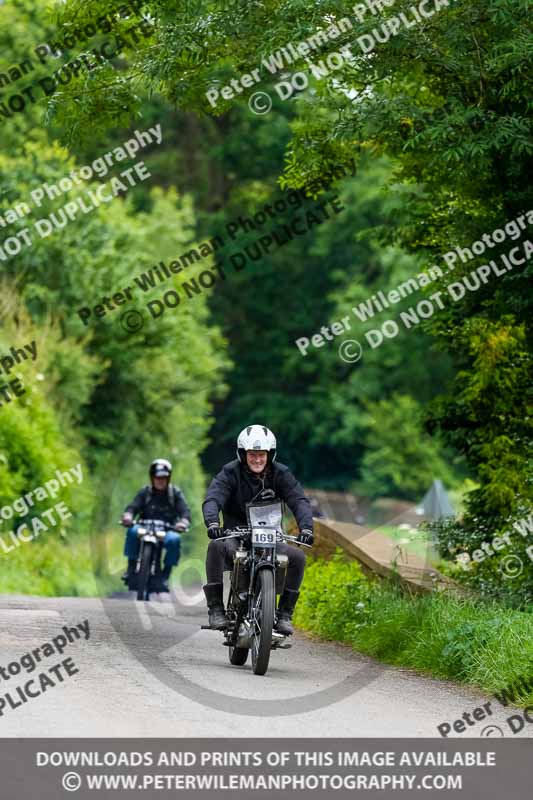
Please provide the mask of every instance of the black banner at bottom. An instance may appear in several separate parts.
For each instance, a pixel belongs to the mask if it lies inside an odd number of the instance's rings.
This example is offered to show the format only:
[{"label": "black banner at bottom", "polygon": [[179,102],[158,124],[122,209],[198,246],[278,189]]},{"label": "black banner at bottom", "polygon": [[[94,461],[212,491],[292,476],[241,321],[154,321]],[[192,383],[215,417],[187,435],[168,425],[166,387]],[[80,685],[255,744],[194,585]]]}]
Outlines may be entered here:
[{"label": "black banner at bottom", "polygon": [[302,797],[308,798],[375,798],[412,797],[473,798],[519,800],[531,795],[531,775],[528,763],[531,757],[531,740],[471,739],[467,741],[432,739],[172,739],[47,739],[2,739],[0,796],[5,800],[62,800],[68,797],[84,798],[138,797],[144,800],[174,798],[204,799],[220,795],[237,800]]}]

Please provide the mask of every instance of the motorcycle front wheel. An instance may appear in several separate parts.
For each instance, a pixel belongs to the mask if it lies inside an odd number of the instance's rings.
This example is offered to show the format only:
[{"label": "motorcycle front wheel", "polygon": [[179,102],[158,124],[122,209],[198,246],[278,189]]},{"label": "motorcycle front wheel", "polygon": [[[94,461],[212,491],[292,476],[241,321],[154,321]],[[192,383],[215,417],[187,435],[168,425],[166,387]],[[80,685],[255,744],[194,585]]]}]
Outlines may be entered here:
[{"label": "motorcycle front wheel", "polygon": [[137,601],[149,600],[149,587],[151,571],[152,555],[152,543],[147,543],[143,543],[143,548],[141,558],[141,563],[138,578]]},{"label": "motorcycle front wheel", "polygon": [[252,666],[254,674],[263,675],[267,672],[270,657],[275,609],[275,596],[274,575],[270,569],[262,569],[255,584],[254,597],[254,621],[252,637]]}]

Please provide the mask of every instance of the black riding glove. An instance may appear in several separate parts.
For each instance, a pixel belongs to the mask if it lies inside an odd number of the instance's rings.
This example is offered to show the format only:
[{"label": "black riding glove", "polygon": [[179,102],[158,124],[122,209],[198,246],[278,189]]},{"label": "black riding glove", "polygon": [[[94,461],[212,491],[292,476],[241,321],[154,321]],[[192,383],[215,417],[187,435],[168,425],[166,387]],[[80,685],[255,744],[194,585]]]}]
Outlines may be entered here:
[{"label": "black riding glove", "polygon": [[312,545],[314,540],[313,532],[309,529],[305,529],[299,532],[297,539],[298,542],[309,545]]},{"label": "black riding glove", "polygon": [[208,526],[207,533],[208,537],[213,540],[217,539],[223,536],[224,532],[218,523],[213,523]]}]

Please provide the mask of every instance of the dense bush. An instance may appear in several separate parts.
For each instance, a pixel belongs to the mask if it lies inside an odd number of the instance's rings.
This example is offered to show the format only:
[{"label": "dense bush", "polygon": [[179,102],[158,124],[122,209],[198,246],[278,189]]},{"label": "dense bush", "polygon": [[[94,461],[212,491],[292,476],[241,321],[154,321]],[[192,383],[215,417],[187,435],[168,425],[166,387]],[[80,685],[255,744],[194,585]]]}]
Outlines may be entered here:
[{"label": "dense bush", "polygon": [[0,584],[4,593],[50,596],[83,596],[92,597],[100,593],[104,594],[113,590],[120,590],[123,586],[120,581],[119,562],[122,544],[117,538],[108,540],[117,567],[115,577],[108,576],[105,585],[101,578],[95,584],[94,561],[89,540],[85,537],[73,537],[53,531],[37,540],[22,544],[12,552],[0,555]]},{"label": "dense bush", "polygon": [[[483,596],[496,599],[509,605],[525,609],[533,607],[533,559],[530,554],[533,543],[533,514],[531,508],[523,507],[517,514],[510,516],[502,523],[496,527],[479,517],[469,516],[462,520],[450,518],[431,523],[426,526],[432,534],[438,551],[444,560],[441,569],[456,580],[472,588]],[[481,561],[473,560],[473,553],[479,550],[484,557]],[[498,544],[501,548],[498,552],[492,544],[496,536],[501,540]],[[501,538],[507,533],[506,539]]]}]

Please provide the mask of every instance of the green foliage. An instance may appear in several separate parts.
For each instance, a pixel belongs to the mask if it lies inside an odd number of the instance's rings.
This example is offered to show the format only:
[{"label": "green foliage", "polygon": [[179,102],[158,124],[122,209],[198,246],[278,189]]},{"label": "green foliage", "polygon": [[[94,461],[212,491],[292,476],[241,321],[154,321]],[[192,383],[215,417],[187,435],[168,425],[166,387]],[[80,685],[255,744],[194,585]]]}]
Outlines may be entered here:
[{"label": "green foliage", "polygon": [[513,317],[504,316],[497,323],[478,318],[468,321],[458,336],[457,346],[468,348],[473,369],[459,371],[455,383],[455,395],[436,403],[432,418],[443,429],[459,451],[464,453],[475,467],[481,484],[479,488],[470,493],[468,505],[470,515],[487,517],[493,525],[500,523],[521,504],[525,504],[533,498],[533,475],[531,461],[531,446],[533,442],[533,423],[531,413],[531,356],[528,350],[524,325],[517,326]]},{"label": "green foliage", "polygon": [[[42,323],[53,313],[61,322],[63,330],[75,350],[83,344],[84,357],[80,360],[56,353],[53,366],[58,394],[67,414],[85,427],[88,442],[108,446],[127,432],[132,445],[152,444],[154,436],[167,440],[170,429],[178,439],[189,435],[194,450],[202,445],[198,438],[208,427],[200,421],[208,408],[205,376],[223,364],[213,354],[222,343],[217,328],[205,326],[208,316],[204,297],[193,298],[179,313],[169,313],[157,323],[149,319],[147,329],[130,336],[121,328],[118,311],[101,320],[92,318],[90,327],[85,327],[76,312],[80,307],[96,305],[104,295],[119,291],[131,283],[133,277],[161,260],[169,260],[187,249],[192,240],[193,212],[188,199],[154,190],[152,212],[132,215],[131,200],[116,199],[112,204],[77,219],[59,235],[36,241],[3,268],[8,276],[19,275],[18,286],[33,316]],[[26,160],[4,157],[0,167],[18,187],[18,198],[12,192],[11,203],[23,197],[25,187],[59,179],[74,166],[63,150],[40,148],[40,166],[29,169]],[[153,289],[142,297],[141,309],[149,301],[161,295],[162,290]],[[43,217],[55,206],[52,200],[39,210]],[[188,408],[175,401],[187,397]],[[129,404],[117,402],[117,397],[129,398]],[[79,387],[80,393],[70,393],[70,386]]]},{"label": "green foliage", "polygon": [[368,405],[366,448],[361,467],[361,481],[358,485],[358,492],[371,497],[386,496],[401,496],[414,501],[418,500],[436,478],[440,478],[446,486],[453,486],[456,482],[455,477],[442,456],[442,447],[437,440],[428,436],[424,429],[420,404],[411,396],[399,395],[390,400],[386,400]]},{"label": "green foliage", "polygon": [[[58,326],[48,321],[42,327],[35,324],[14,292],[4,285],[2,295],[3,326],[0,330],[0,353],[9,353],[9,347],[22,348],[31,341],[36,343],[37,359],[23,361],[5,378],[5,382],[18,377],[24,388],[24,394],[8,403],[4,403],[0,409],[0,506],[11,503],[19,497],[55,477],[55,469],[67,470],[81,463],[84,477],[82,485],[73,484],[61,487],[55,499],[38,500],[34,497],[28,520],[62,500],[70,509],[76,509],[76,520],[68,519],[63,522],[64,528],[87,532],[92,503],[91,480],[79,447],[81,440],[70,428],[69,395],[58,395],[57,385],[64,382],[59,378],[58,364],[65,356],[68,364],[73,357],[80,371],[73,375],[75,381],[80,376],[80,392],[83,386],[81,376],[84,370],[91,371],[92,360],[75,344],[69,349]],[[22,520],[3,521],[2,530],[14,529]]]},{"label": "green foliage", "polygon": [[[298,188],[365,153],[386,154],[393,160],[405,213],[397,225],[390,226],[389,238],[431,256],[471,242],[532,206],[532,194],[522,176],[530,174],[533,149],[530,112],[532,39],[527,24],[530,3],[496,0],[458,0],[434,16],[376,46],[370,55],[363,55],[354,39],[374,27],[377,19],[369,13],[341,43],[351,42],[353,57],[326,80],[311,79],[311,88],[293,104],[298,114],[292,125],[293,136],[288,146],[283,184]],[[236,4],[217,10],[207,1],[184,7],[176,3],[146,3],[157,19],[157,47],[144,51],[127,72],[133,86],[139,73],[154,88],[161,89],[183,108],[208,109],[205,87],[227,82],[232,75],[252,71],[260,60],[288,42],[301,40],[325,26],[323,22],[345,16],[348,10],[337,0],[304,6],[296,0],[285,3]],[[510,309],[517,332],[531,319],[531,296],[527,291],[530,269],[527,264],[465,301],[459,316],[453,308],[438,314],[429,326],[461,370],[456,382],[446,392],[436,421],[451,441],[468,442],[464,452],[480,485],[473,514],[483,505],[490,516],[506,515],[523,494],[529,468],[522,454],[530,444],[530,404],[524,413],[525,399],[514,411],[509,403],[498,434],[484,417],[457,413],[456,397],[466,397],[470,403],[483,381],[483,367],[474,346],[483,326],[494,340],[509,337],[509,322],[503,318]],[[183,45],[192,47],[197,57],[185,60],[174,45],[177,32]],[[521,386],[522,367],[532,369],[529,357],[522,355],[517,378],[511,378],[512,391]],[[403,0],[382,12],[382,20],[408,8],[409,2]],[[79,114],[79,104],[73,100],[62,107],[66,120]],[[214,113],[221,114],[234,103],[245,103],[246,95],[221,102]],[[505,368],[509,350],[498,347],[494,364]],[[71,0],[64,17],[73,19],[84,3]],[[475,266],[458,264],[456,279]],[[303,58],[290,66],[293,71],[307,67]],[[321,386],[312,397],[320,402],[324,395]],[[324,49],[337,50],[342,41],[334,41]],[[124,76],[113,85],[120,94]],[[299,417],[309,427],[308,414]],[[522,422],[526,435],[516,432]],[[86,95],[82,107],[91,107]],[[104,7],[96,1],[90,9]]]},{"label": "green foliage", "polygon": [[[77,538],[97,537],[115,521],[137,490],[147,482],[147,466],[156,455],[169,456],[175,465],[175,477],[192,507],[196,529],[205,482],[199,455],[207,445],[213,399],[224,395],[221,372],[229,364],[224,355],[225,344],[217,327],[212,325],[204,294],[155,321],[144,306],[168,289],[180,287],[177,280],[142,295],[137,307],[144,312],[146,324],[142,331],[129,335],[120,324],[121,309],[84,327],[77,313],[79,307],[93,306],[132,283],[134,276],[163,260],[170,261],[195,243],[195,214],[190,198],[172,188],[162,191],[147,183],[77,219],[42,240],[32,227],[34,222],[100,184],[83,183],[55,200],[45,199],[41,206],[3,230],[2,240],[29,226],[33,243],[11,258],[2,261],[1,354],[35,339],[39,356],[35,362],[23,362],[10,377],[22,376],[27,394],[0,409],[0,503],[6,504],[52,477],[55,470],[83,464],[83,487],[65,487],[55,500],[64,500],[74,515],[64,523],[73,552],[72,559],[66,553],[67,545],[42,551],[33,543],[6,555],[18,565],[8,581],[1,578],[0,591],[94,593],[88,552],[78,549]],[[30,192],[44,182],[53,184],[130,136],[129,130],[103,136],[88,158],[80,146],[76,156],[55,141],[53,127],[46,133],[38,127],[43,106],[40,102],[3,122],[5,148],[0,156],[0,214],[29,198]],[[5,66],[15,63],[42,41],[57,39],[57,19],[45,25],[43,13],[24,1],[1,8]],[[189,555],[199,553],[195,537],[190,535],[183,547]],[[50,66],[29,74],[20,87],[50,72]],[[172,114],[162,121],[164,141],[170,140]],[[51,503],[42,500],[32,511],[36,516]],[[73,54],[65,54],[61,60],[50,60],[55,70]],[[124,531],[115,528],[114,534],[121,549]],[[96,547],[92,570],[100,570]],[[81,558],[78,583],[75,565],[77,555]],[[192,278],[199,270],[190,267],[186,278]],[[19,83],[5,91],[6,96],[18,90]],[[4,535],[11,525],[4,522]]]},{"label": "green foliage", "polygon": [[[477,651],[481,647],[486,646],[486,638],[484,629],[480,631],[475,624],[467,622],[446,633],[446,643],[442,650],[442,664],[445,669],[458,676],[467,675],[474,665]],[[481,634],[481,639],[477,637]],[[495,622],[499,623],[499,619]]]},{"label": "green foliage", "polygon": [[[462,454],[479,487],[469,495],[465,521],[475,531],[478,519],[498,529],[518,505],[531,502],[531,299],[528,264],[487,285],[416,329],[365,353],[358,365],[343,364],[337,353],[341,338],[359,339],[382,318],[359,324],[350,310],[377,292],[393,288],[448,250],[469,244],[533,205],[524,176],[531,172],[531,37],[527,24],[528,2],[504,0],[459,0],[413,29],[405,29],[364,57],[354,40],[377,24],[373,14],[327,50],[350,41],[356,58],[288,104],[275,99],[271,74],[263,77],[276,102],[267,119],[249,113],[247,91],[210,109],[205,90],[258,67],[262,57],[324,29],[324,20],[350,15],[341,0],[306,5],[299,0],[225,3],[147,0],[142,9],[155,21],[155,35],[123,48],[121,55],[62,86],[47,104],[44,98],[8,119],[1,118],[4,150],[0,156],[1,210],[10,207],[43,181],[52,183],[123,141],[131,127],[162,121],[163,145],[148,154],[152,180],[2,263],[7,290],[28,311],[39,337],[40,355],[28,398],[0,412],[11,415],[4,434],[9,462],[18,464],[15,437],[20,435],[24,467],[0,484],[8,499],[32,476],[74,457],[88,464],[99,503],[81,504],[79,516],[101,531],[145,479],[146,463],[157,453],[169,455],[179,465],[177,478],[198,515],[204,481],[199,458],[212,439],[206,462],[211,471],[232,455],[235,435],[247,421],[262,419],[280,435],[280,455],[307,483],[340,489],[359,482],[365,491],[414,498],[428,483],[421,475],[436,472],[450,484],[464,470],[441,444],[438,431]],[[131,283],[132,276],[219,232],[239,214],[248,215],[277,196],[277,186],[301,187],[343,165],[351,171],[355,163],[358,175],[341,182],[345,212],[235,274],[222,285],[148,323],[140,333],[127,336],[114,313],[84,328],[75,311]],[[58,38],[70,28],[108,13],[109,0],[73,0],[52,6],[42,0],[18,0],[0,7],[3,68],[18,62],[40,42]],[[302,357],[293,343],[348,314],[352,327],[344,336]],[[35,81],[109,36],[99,34],[94,40],[40,66],[16,87],[3,87],[3,97]],[[224,258],[266,232],[249,232],[224,250]],[[418,417],[438,395],[429,422],[430,439],[424,435]],[[481,262],[457,263],[452,279],[458,280]],[[28,418],[36,410],[37,443],[29,443]],[[232,359],[227,400],[220,375]],[[410,6],[408,0],[398,0],[384,18]],[[117,18],[112,38],[134,22]],[[3,347],[11,346],[14,332],[1,330]],[[45,201],[42,217],[64,202]],[[157,289],[143,297],[140,307],[161,294]],[[303,58],[290,71],[309,70]],[[89,186],[68,193],[73,198]]]},{"label": "green foliage", "polygon": [[[426,526],[433,537],[436,547],[445,561],[439,566],[455,580],[471,588],[482,596],[495,599],[502,604],[527,609],[533,606],[533,560],[530,555],[533,542],[531,508],[524,508],[501,522],[499,526],[492,525],[484,515],[477,517],[469,515],[464,520],[446,519],[431,523]],[[501,542],[501,549],[497,550],[490,545],[497,536]],[[473,553],[479,550],[483,560],[473,560]],[[491,550],[483,549],[482,545],[488,545]],[[508,539],[501,539],[505,533]]]},{"label": "green foliage", "polygon": [[[330,638],[345,640],[350,633],[354,633],[357,627],[363,624],[368,613],[367,603],[370,595],[371,585],[363,575],[357,562],[347,562],[342,553],[339,549],[329,562],[309,561],[306,568],[305,580],[297,608],[296,622],[323,635],[326,629]],[[331,611],[333,606],[339,612],[332,617]]]},{"label": "green foliage", "polygon": [[[98,593],[95,581],[93,562],[89,541],[85,538],[62,538],[55,530],[46,535],[50,538],[25,543],[14,551],[0,555],[0,586],[3,594],[21,594],[51,596],[94,596]],[[117,580],[114,586],[108,585],[108,590],[120,588]]]},{"label": "green foliage", "polygon": [[[485,603],[459,599],[440,593],[412,596],[387,582],[370,582],[363,577],[357,562],[344,560],[339,552],[330,561],[316,560],[308,563],[295,616],[296,625],[324,638],[348,643],[357,650],[388,663],[428,673],[434,677],[452,679],[471,684],[489,692],[496,691],[529,674],[533,652],[533,624],[531,614],[512,611],[495,603]],[[533,695],[521,693],[515,702],[531,702]]]},{"label": "green foliage", "polygon": [[[262,419],[280,435],[279,458],[292,466],[302,480],[319,486],[346,489],[360,477],[361,463],[367,448],[368,423],[367,404],[411,393],[414,385],[421,403],[429,400],[451,372],[445,355],[431,353],[429,337],[413,333],[408,345],[402,340],[388,341],[376,352],[366,347],[362,364],[350,365],[342,361],[338,353],[340,342],[350,337],[360,340],[366,327],[375,327],[376,322],[360,323],[351,309],[385,286],[392,288],[419,271],[416,259],[394,247],[383,247],[377,232],[400,213],[397,204],[384,196],[383,186],[391,172],[386,162],[365,163],[355,178],[347,177],[339,188],[344,211],[308,234],[250,264],[219,289],[212,302],[216,319],[227,334],[234,367],[229,378],[231,390],[225,403],[219,407],[214,432],[217,445],[210,450],[208,463],[215,468],[222,458],[231,457],[236,433],[251,419]],[[260,195],[252,202],[247,195],[267,189],[255,177],[247,184],[244,178],[224,214],[225,221],[249,215],[278,196],[273,192]],[[319,349],[310,346],[303,357],[294,342],[305,335],[308,339],[323,326],[347,316],[351,328],[344,334]],[[394,494],[403,495],[407,484],[421,480],[405,462],[406,472],[395,482],[386,484]],[[274,224],[241,236],[231,252],[241,250]],[[406,493],[412,497],[411,484]]]},{"label": "green foliage", "polygon": [[[358,477],[365,448],[365,402],[410,392],[415,381],[421,401],[433,397],[434,387],[446,380],[450,368],[444,356],[428,358],[429,339],[418,336],[410,356],[401,342],[390,343],[389,351],[366,355],[364,370],[349,368],[337,357],[338,342],[303,359],[294,346],[295,340],[350,312],[350,306],[367,298],[386,283],[393,286],[417,270],[416,260],[393,247],[383,249],[382,234],[401,213],[401,202],[385,197],[381,187],[392,175],[389,163],[361,163],[359,176],[345,180],[342,195],[346,209],[340,216],[235,274],[210,296],[215,319],[229,340],[230,354],[234,363],[227,400],[217,405],[217,418],[206,463],[214,471],[233,451],[234,437],[249,418],[263,418],[274,430],[283,432],[279,456],[291,464],[303,481],[344,489]],[[169,170],[179,176],[206,159],[195,157],[184,163],[183,155],[191,148],[190,137],[204,138],[211,168],[200,174],[196,166],[191,184],[197,202],[210,211],[199,215],[199,230],[205,238],[224,231],[226,223],[280,197],[276,181],[295,110],[284,104],[266,125],[245,109],[232,111],[230,123],[193,118],[190,114],[172,115],[161,100],[145,99],[147,119],[158,119],[163,112],[178,130],[178,164],[172,147],[172,162],[160,151],[156,156],[167,169],[158,173],[159,182],[168,182]],[[167,4],[154,7],[160,48],[135,55],[127,73],[134,85],[139,67],[156,87],[167,86],[175,68],[187,79],[201,64],[176,63],[176,48],[168,46],[178,30],[183,9],[168,10]],[[60,118],[73,110],[82,135],[84,115],[95,118],[93,103],[103,106],[96,141],[108,142],[106,109],[118,108],[113,87],[98,101],[99,73],[93,74],[90,95],[80,82],[66,88],[56,106]],[[68,3],[61,16],[64,22],[77,22],[104,10],[104,3]],[[247,233],[224,249],[226,257],[268,231],[264,229]],[[108,261],[104,270],[98,262],[98,236],[91,247],[91,259],[100,269],[102,291],[110,282]],[[80,136],[70,142],[78,154],[96,155],[94,143],[80,144]],[[94,427],[95,435],[106,442],[100,416]],[[32,290],[37,301],[43,294],[41,275]],[[136,202],[147,208],[146,191],[139,188]],[[156,82],[163,52],[165,65],[161,83]],[[94,286],[93,268],[81,267]],[[207,180],[213,186],[213,197],[202,188]],[[160,245],[160,231],[147,239]],[[289,214],[276,220],[278,227],[289,219]],[[403,485],[395,484],[392,491],[403,494]],[[69,264],[77,257],[67,250]],[[128,224],[127,249],[132,249]],[[73,240],[79,240],[79,232],[73,229]],[[104,388],[97,391],[106,401]],[[82,235],[86,241],[90,235],[86,229]],[[135,247],[147,247],[145,239]],[[175,84],[177,98],[181,85]]]}]

